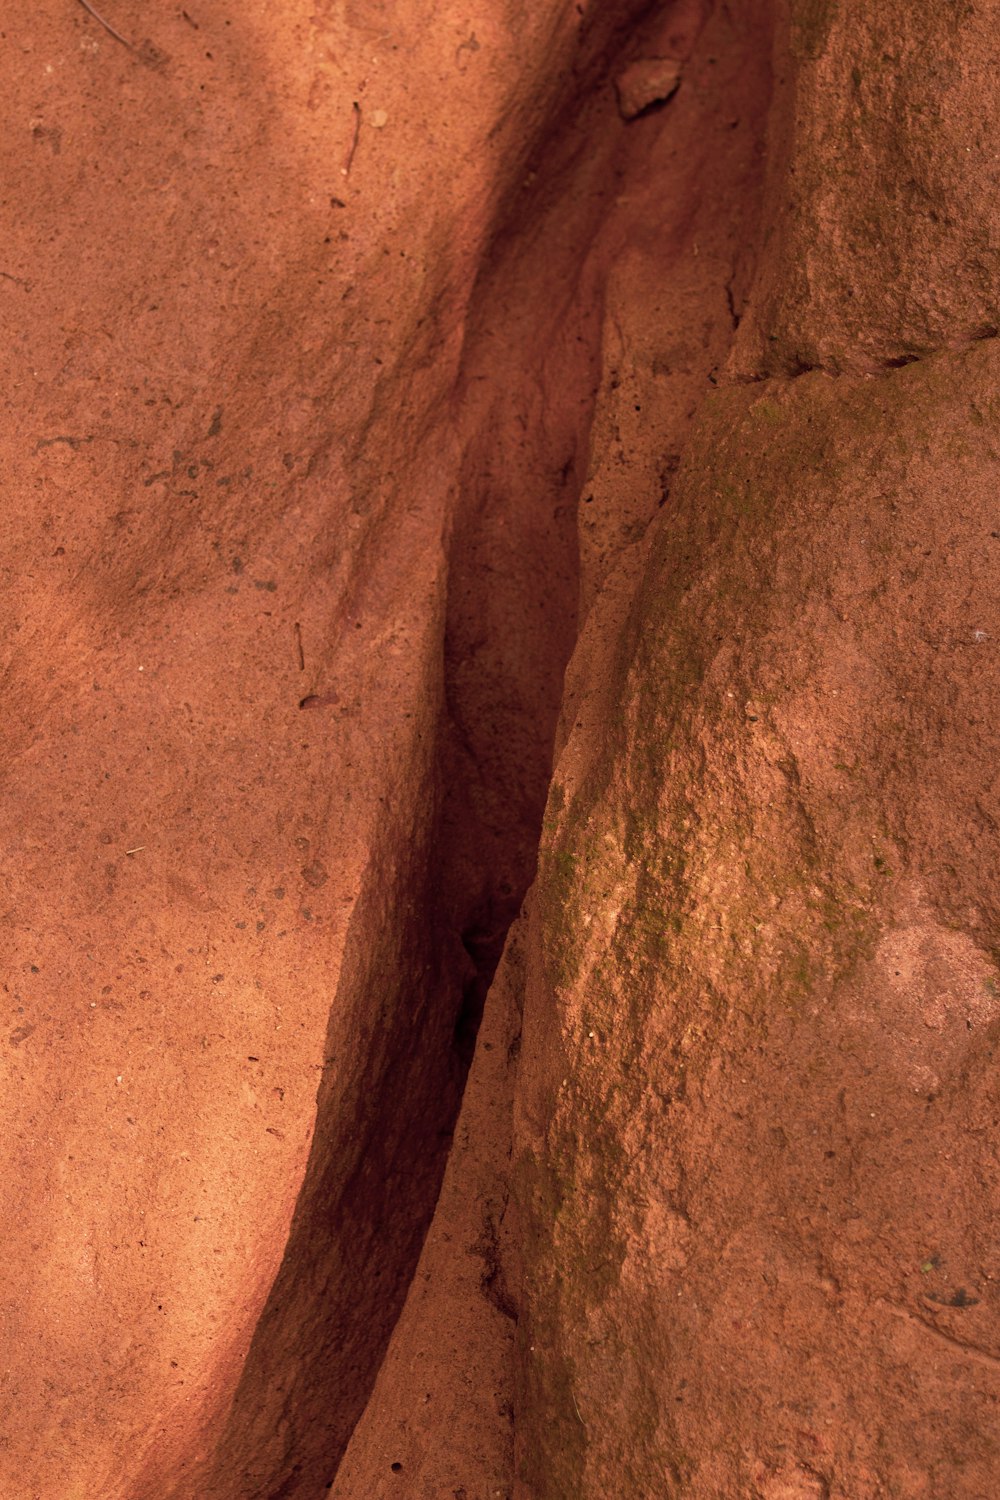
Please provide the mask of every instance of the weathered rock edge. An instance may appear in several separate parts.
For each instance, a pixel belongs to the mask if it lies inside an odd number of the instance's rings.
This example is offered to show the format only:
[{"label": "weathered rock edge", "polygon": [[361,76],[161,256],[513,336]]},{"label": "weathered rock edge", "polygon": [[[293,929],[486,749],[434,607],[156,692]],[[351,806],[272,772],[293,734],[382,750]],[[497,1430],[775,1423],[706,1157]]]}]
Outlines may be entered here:
[{"label": "weathered rock edge", "polygon": [[998,1015],[995,760],[998,612],[991,590],[1000,417],[1000,357],[992,343],[865,380],[816,376],[713,396],[689,449],[627,629],[611,725],[590,719],[584,694],[553,784],[536,898],[518,1090],[514,1179],[524,1233],[517,1434],[521,1493],[736,1495],[984,1494],[997,1467],[1000,1334],[993,1259],[1000,1190],[993,1142]]}]

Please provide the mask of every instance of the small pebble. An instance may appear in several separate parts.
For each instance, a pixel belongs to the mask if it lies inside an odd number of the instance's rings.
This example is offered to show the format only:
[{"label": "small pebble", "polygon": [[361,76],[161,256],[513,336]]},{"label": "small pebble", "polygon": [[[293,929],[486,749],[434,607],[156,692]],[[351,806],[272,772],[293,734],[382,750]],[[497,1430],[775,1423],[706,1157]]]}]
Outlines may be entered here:
[{"label": "small pebble", "polygon": [[648,58],[638,60],[626,68],[617,78],[615,84],[618,97],[619,112],[625,120],[634,119],[652,106],[667,102],[677,90],[681,77],[681,63],[674,58]]}]

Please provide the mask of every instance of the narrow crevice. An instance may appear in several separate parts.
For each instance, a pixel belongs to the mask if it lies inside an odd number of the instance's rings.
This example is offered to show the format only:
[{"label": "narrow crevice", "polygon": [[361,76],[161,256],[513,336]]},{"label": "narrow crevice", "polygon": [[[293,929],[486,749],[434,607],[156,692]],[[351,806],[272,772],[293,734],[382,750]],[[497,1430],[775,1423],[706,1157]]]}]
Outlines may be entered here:
[{"label": "narrow crevice", "polygon": [[792,381],[806,375],[820,373],[832,379],[865,377],[876,378],[898,369],[925,362],[944,354],[965,352],[979,344],[996,339],[1000,333],[1000,329],[991,325],[976,331],[944,341],[929,348],[905,351],[876,360],[851,362],[846,364],[819,361],[811,362],[799,359],[790,360],[783,370],[744,372],[727,376],[724,383],[735,385],[757,384]]},{"label": "narrow crevice", "polygon": [[[439,682],[426,684],[441,704],[437,742],[428,746],[422,780],[384,823],[354,912],[334,1008],[353,1017],[374,1058],[363,1077],[346,1070],[320,1087],[314,1140],[281,1267],[259,1322],[221,1443],[177,1495],[305,1497],[330,1482],[371,1389],[414,1271],[436,1200],[484,1005],[510,927],[534,876],[567,665],[577,637],[586,562],[592,580],[637,538],[665,501],[694,410],[733,334],[736,249],[726,229],[711,261],[699,257],[701,187],[696,166],[682,164],[693,198],[673,224],[671,196],[655,192],[655,146],[675,104],[622,120],[614,85],[616,73],[646,51],[655,57],[673,20],[690,52],[712,9],[694,0],[666,7],[645,1],[599,17],[582,33],[577,65],[555,80],[499,195],[495,221],[468,306],[461,366],[448,417],[461,449],[447,549],[447,582]],[[649,381],[668,392],[650,407],[661,447],[640,513],[610,523],[577,519],[580,500],[603,492],[592,483],[592,425],[603,392],[625,401],[626,388],[607,376],[605,316],[609,279],[621,258],[640,254],[654,268],[664,243],[693,266],[691,306],[676,315],[692,328],[692,369],[660,369],[651,355]],[[491,1245],[484,1241],[484,1289],[501,1311],[515,1311]],[[581,552],[581,539],[603,523],[614,533],[601,555]],[[628,397],[629,420],[643,420],[643,402]],[[709,80],[715,57],[699,64]]]},{"label": "narrow crevice", "polygon": [[469,1067],[485,999],[506,939],[534,874],[566,667],[577,637],[579,584],[577,509],[586,477],[593,406],[599,385],[602,306],[601,278],[588,273],[594,241],[625,179],[632,141],[618,111],[613,77],[642,47],[650,17],[659,25],[666,8],[648,0],[623,15],[604,13],[581,34],[580,61],[559,91],[500,199],[492,239],[471,298],[460,377],[455,394],[455,420],[466,442],[450,554],[444,665],[447,714],[441,753],[444,802],[436,878],[444,921],[458,931],[472,967],[454,1023],[462,1068]]}]

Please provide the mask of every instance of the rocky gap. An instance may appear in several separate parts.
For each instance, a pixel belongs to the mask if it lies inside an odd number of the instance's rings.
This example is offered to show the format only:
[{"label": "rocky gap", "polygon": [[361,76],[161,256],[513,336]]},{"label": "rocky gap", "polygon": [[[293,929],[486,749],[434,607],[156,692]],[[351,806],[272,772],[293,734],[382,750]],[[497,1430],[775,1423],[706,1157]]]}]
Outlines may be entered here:
[{"label": "rocky gap", "polygon": [[5,1126],[9,1287],[0,1324],[11,1420],[0,1435],[0,1493],[135,1500],[318,1500],[422,1500],[448,1496],[793,1495],[995,1491],[996,1457],[995,1159],[998,919],[993,729],[1000,684],[995,590],[1000,212],[994,187],[999,35],[986,8],[757,0],[491,0],[423,12],[393,0],[158,8],[152,59],[136,0],[116,0],[113,33],[78,4],[13,6],[6,32],[5,441]]},{"label": "rocky gap", "polygon": [[[533,878],[567,664],[600,583],[665,502],[663,454],[680,453],[691,417],[722,363],[736,323],[744,190],[733,188],[735,117],[718,125],[723,150],[716,158],[704,139],[665,151],[675,113],[689,133],[720,107],[718,52],[728,46],[731,59],[755,41],[762,48],[765,28],[733,24],[726,6],[679,0],[674,6],[627,6],[581,33],[579,62],[552,99],[509,178],[469,304],[461,366],[449,417],[462,449],[449,540],[441,670],[439,740],[428,752],[425,790],[410,835],[387,829],[354,923],[368,938],[347,950],[336,1005],[356,1009],[361,1030],[385,1027],[377,1065],[335,1100],[321,1087],[313,1147],[282,1264],[257,1328],[233,1404],[211,1457],[182,1476],[175,1494],[229,1495],[236,1486],[281,1500],[310,1495],[333,1474],[368,1397],[409,1285],[434,1208],[485,1000],[509,930]],[[644,314],[650,277],[664,286],[657,335],[671,362],[636,371],[618,368],[621,325]],[[662,107],[655,97],[624,119],[615,77],[642,78],[643,59],[672,52],[690,76]],[[655,430],[651,475],[630,477],[640,505],[621,497],[630,443],[643,444],[643,423]],[[370,952],[371,930],[386,934],[382,951]],[[581,525],[576,510],[585,489],[590,507]],[[756,160],[753,120],[744,157]]]},{"label": "rocky gap", "polygon": [[[739,296],[749,277],[761,181],[762,137],[768,95],[770,31],[765,6],[735,23],[727,7],[684,3],[645,11],[612,50],[605,47],[583,93],[555,122],[513,186],[470,310],[453,420],[463,439],[460,491],[451,543],[444,657],[446,717],[441,756],[444,797],[435,884],[450,928],[460,932],[469,967],[453,1035],[463,1075],[471,1060],[483,1007],[510,926],[533,878],[568,662],[599,586],[663,506],[693,414],[723,364],[740,318]],[[673,49],[690,74],[675,103],[634,110],[624,124],[617,77],[641,87],[645,62]],[[517,1314],[499,1266],[494,1244],[486,1262],[482,1294],[509,1318]],[[676,108],[687,139],[679,162],[664,133]],[[632,369],[619,358],[623,327],[644,358]],[[649,475],[625,466],[631,444],[650,466]],[[596,498],[605,516],[578,515],[579,502]],[[661,289],[662,304],[649,311],[651,284]],[[623,479],[639,496],[624,498]]]}]

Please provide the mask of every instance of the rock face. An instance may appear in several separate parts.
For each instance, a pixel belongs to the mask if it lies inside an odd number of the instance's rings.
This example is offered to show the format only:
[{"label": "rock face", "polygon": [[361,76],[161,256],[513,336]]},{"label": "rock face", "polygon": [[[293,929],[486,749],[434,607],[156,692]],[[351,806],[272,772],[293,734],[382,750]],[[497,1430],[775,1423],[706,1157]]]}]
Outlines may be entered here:
[{"label": "rock face", "polygon": [[892,0],[869,13],[845,0],[786,0],[776,19],[776,100],[771,122],[766,249],[760,260],[749,313],[741,328],[733,366],[743,377],[811,369],[871,371],[999,331],[1000,210],[996,190],[997,73],[1000,44],[993,7],[914,5]]},{"label": "rock face", "polygon": [[999,618],[987,584],[993,561],[1000,369],[994,344],[860,381],[815,376],[721,392],[706,403],[630,618],[612,725],[583,701],[553,785],[525,1010],[514,1176],[525,1224],[518,1436],[524,1494],[814,1495],[985,1495],[996,1470],[1000,1338],[993,1254],[1000,1203],[995,1146],[1000,990],[996,953],[994,734]]},{"label": "rock face", "polygon": [[[575,383],[532,425],[536,346],[557,372],[594,360],[560,321],[559,285],[539,282],[531,343],[517,342],[516,380],[479,398],[492,321],[478,290],[488,249],[532,172],[531,152],[576,89],[570,58],[590,68],[626,15],[494,4],[422,18],[393,5],[180,8],[156,16],[126,4],[109,17],[124,44],[79,6],[47,4],[8,18],[4,183],[11,205],[0,282],[5,320],[3,850],[5,1208],[8,1267],[0,1341],[6,1393],[0,1493],[53,1499],[319,1493],[328,1484],[378,1368],[437,1196],[483,990],[533,867],[562,675],[576,619],[573,496],[588,415]],[[526,413],[517,460],[499,416]]]},{"label": "rock face", "polygon": [[1000,375],[995,332],[995,193],[983,142],[996,137],[995,28],[977,44],[979,17],[800,5],[779,27],[767,231],[729,371],[742,381],[704,401],[670,496],[652,529],[641,583],[619,640],[611,688],[571,667],[572,720],[554,773],[530,938],[512,1178],[522,1221],[517,1409],[518,1495],[980,1497],[993,1489],[999,1461],[1000,1326],[996,1291],[998,959],[996,744],[999,618],[988,583],[995,565]]},{"label": "rock face", "polygon": [[635,1497],[983,1500],[1000,1470],[996,1123],[1000,929],[996,788],[998,445],[997,27],[990,8],[724,3],[436,6],[433,20],[395,3],[144,11],[129,2],[107,20],[49,0],[8,20],[4,320],[3,943],[6,1280],[0,1305],[0,1493],[38,1500],[319,1500]]}]

